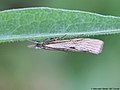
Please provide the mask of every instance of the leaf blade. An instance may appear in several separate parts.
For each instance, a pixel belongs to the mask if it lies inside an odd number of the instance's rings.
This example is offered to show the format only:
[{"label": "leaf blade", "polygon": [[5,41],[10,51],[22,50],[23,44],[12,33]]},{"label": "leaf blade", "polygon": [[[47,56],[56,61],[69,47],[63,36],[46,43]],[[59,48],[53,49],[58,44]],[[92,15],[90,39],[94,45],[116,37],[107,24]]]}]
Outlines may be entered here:
[{"label": "leaf blade", "polygon": [[108,16],[87,12],[75,10],[71,10],[57,9],[45,7],[39,7],[35,8],[31,8],[17,9],[2,11],[0,13],[0,40],[1,42],[4,41],[6,42],[10,40],[13,41],[19,40],[34,39],[38,39],[61,36],[66,35],[69,37],[83,37],[85,36],[96,35],[111,34],[120,33],[120,17]]}]

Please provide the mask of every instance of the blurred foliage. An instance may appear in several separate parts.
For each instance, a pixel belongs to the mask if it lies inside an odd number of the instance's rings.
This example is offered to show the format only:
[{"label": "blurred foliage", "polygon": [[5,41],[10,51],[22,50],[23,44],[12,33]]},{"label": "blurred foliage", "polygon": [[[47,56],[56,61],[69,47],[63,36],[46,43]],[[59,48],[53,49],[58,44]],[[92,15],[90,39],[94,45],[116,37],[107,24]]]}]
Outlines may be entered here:
[{"label": "blurred foliage", "polygon": [[[120,87],[120,55],[119,56],[120,50],[120,43],[119,38],[120,38],[119,34],[114,34],[116,35],[96,36],[92,38],[97,38],[102,39],[105,43],[104,50],[102,51],[104,52],[99,55],[94,55],[87,53],[82,53],[66,52],[56,51],[40,50],[30,49],[26,47],[28,45],[32,43],[26,42],[6,43],[0,44],[0,90],[90,90],[91,88],[98,87],[102,87],[100,88],[107,87]],[[19,0],[1,0],[0,3],[0,8],[1,10],[13,8],[29,7],[40,6],[44,6],[55,7],[71,9],[76,9],[95,12],[102,14],[106,14],[119,16],[120,15],[119,11],[120,7],[119,2],[120,4],[120,0],[43,0],[23,0],[25,1]]]}]

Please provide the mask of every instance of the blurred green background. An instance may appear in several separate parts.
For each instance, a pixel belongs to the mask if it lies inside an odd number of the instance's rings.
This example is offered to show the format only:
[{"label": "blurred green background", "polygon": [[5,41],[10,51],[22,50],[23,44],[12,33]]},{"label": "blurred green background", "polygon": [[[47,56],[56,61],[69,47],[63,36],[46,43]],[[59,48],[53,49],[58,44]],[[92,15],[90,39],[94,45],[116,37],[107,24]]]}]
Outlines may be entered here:
[{"label": "blurred green background", "polygon": [[[0,90],[91,90],[91,88],[95,88],[97,87],[101,88],[108,87],[106,88],[116,87],[120,87],[120,37],[119,33],[114,35],[95,36],[92,38],[97,38],[102,39],[105,43],[104,48],[102,53],[98,55],[94,55],[89,53],[80,53],[68,52],[56,51],[42,50],[38,50],[27,48],[27,45],[32,44],[29,42],[22,42],[8,43],[4,43],[0,44]],[[35,7],[39,6],[40,7],[44,6],[57,8],[74,9],[87,11],[94,12],[106,15],[109,15],[120,16],[120,0],[0,0],[0,10],[3,10],[16,8]]]}]

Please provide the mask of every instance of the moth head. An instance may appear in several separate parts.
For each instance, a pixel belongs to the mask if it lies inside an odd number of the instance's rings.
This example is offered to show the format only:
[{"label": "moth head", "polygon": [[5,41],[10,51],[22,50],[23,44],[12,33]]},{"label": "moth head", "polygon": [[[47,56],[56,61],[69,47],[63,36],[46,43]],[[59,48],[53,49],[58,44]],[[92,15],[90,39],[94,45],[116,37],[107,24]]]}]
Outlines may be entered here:
[{"label": "moth head", "polygon": [[27,47],[32,48],[39,49],[43,48],[43,42],[34,42],[35,44],[27,46]]}]

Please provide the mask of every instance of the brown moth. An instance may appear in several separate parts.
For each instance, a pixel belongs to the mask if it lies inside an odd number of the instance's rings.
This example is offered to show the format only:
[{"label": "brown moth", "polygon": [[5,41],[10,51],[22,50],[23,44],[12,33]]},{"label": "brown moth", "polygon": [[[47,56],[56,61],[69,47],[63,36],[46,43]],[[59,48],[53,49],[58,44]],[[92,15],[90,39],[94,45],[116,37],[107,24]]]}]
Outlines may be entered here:
[{"label": "brown moth", "polygon": [[98,54],[102,52],[104,42],[100,40],[96,39],[86,38],[82,38],[68,39],[63,40],[59,39],[51,38],[52,39],[48,39],[43,42],[36,42],[36,44],[34,45],[29,46],[29,47],[33,47],[37,49],[42,49],[40,48],[51,50],[59,50],[66,51],[81,52],[87,52],[95,54]]}]

